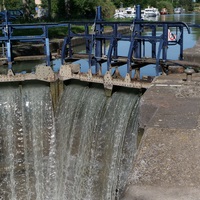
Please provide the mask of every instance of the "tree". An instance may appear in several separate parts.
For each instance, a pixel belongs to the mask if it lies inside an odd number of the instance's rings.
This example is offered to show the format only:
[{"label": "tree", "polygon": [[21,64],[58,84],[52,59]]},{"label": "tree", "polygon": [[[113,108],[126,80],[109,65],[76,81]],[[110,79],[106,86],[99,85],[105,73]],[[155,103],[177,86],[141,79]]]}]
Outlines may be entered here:
[{"label": "tree", "polygon": [[73,11],[74,12],[70,14],[74,17],[78,17],[85,18],[92,16],[95,10],[95,8],[97,5],[97,0],[73,0],[71,4],[71,8]]},{"label": "tree", "polygon": [[[18,9],[22,7],[24,12],[24,16],[26,20],[29,20],[32,12],[33,14],[35,11],[35,4],[34,0],[22,0],[22,6],[15,8]],[[13,9],[13,8],[14,7],[10,8]]]},{"label": "tree", "polygon": [[42,0],[42,5],[41,5],[43,9],[44,7],[47,12],[47,15],[48,19],[51,19],[51,13],[52,9],[51,11],[52,4],[51,1],[53,0]]},{"label": "tree", "polygon": [[167,1],[161,1],[157,3],[157,6],[160,11],[162,8],[166,8],[169,13],[173,13],[173,6],[171,2]]},{"label": "tree", "polygon": [[116,8],[113,2],[109,0],[103,1],[104,0],[100,0],[97,6],[101,6],[102,8],[102,12],[103,18],[110,18],[112,17],[114,13]]},{"label": "tree", "polygon": [[49,19],[51,19],[51,0],[48,0],[48,13],[47,14]]},{"label": "tree", "polygon": [[28,19],[28,16],[30,16],[30,11],[29,4],[29,0],[22,0],[23,2],[23,7],[25,19]]},{"label": "tree", "polygon": [[1,8],[4,9],[4,8],[7,9],[17,9],[22,8],[22,1],[16,0],[8,0],[10,1],[4,0],[0,0]]}]

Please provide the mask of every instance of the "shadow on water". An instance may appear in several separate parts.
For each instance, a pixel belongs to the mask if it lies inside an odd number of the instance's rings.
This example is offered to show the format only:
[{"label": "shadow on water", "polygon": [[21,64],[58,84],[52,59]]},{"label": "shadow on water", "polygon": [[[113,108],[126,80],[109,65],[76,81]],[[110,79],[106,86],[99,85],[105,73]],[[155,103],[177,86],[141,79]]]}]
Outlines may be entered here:
[{"label": "shadow on water", "polygon": [[104,95],[104,91],[100,85],[93,84],[89,85],[72,82],[68,85],[66,85],[54,117],[50,91],[47,84],[32,82],[26,82],[19,86],[19,83],[9,84],[0,84],[1,89],[0,100],[0,197],[5,200],[20,200],[33,199],[42,200],[46,199],[51,200],[74,200],[81,199],[94,200],[119,199],[124,188],[132,165],[137,147],[138,113],[138,105],[140,97],[138,91],[124,88],[115,88],[113,95],[109,98]]}]

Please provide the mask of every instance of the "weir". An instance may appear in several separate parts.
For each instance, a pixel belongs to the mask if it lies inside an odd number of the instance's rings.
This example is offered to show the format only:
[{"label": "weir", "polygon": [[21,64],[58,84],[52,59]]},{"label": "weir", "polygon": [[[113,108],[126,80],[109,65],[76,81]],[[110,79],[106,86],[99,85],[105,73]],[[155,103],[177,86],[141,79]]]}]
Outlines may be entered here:
[{"label": "weir", "polygon": [[[146,65],[154,63],[156,66],[156,75],[164,74],[168,74],[169,70],[169,65],[179,65],[185,67],[189,64],[183,60],[183,33],[185,28],[190,33],[189,27],[186,23],[180,22],[147,22],[141,19],[141,10],[139,5],[137,5],[136,18],[131,22],[107,22],[102,19],[101,12],[101,7],[97,7],[96,17],[94,22],[70,22],[63,24],[30,24],[26,25],[12,24],[6,20],[1,26],[3,31],[3,35],[0,39],[4,47],[3,51],[5,54],[2,60],[8,64],[8,73],[0,75],[0,82],[35,80],[40,80],[48,82],[54,82],[58,79],[62,81],[74,79],[82,81],[103,84],[106,89],[112,90],[113,86],[120,86],[134,88],[148,88],[151,84],[151,79],[140,77],[140,69]],[[34,71],[30,73],[24,71],[21,73],[15,73],[12,66],[13,61],[17,60],[17,57],[13,57],[13,42],[33,42],[41,43],[44,47],[44,55],[46,59],[46,64],[42,66],[36,66]],[[64,27],[68,30],[68,34],[64,39],[62,47],[61,54],[56,56],[61,57],[61,65],[58,72],[53,71],[51,64],[52,55],[48,33],[49,28],[58,27]],[[179,61],[173,61],[168,58],[167,53],[168,46],[174,46],[179,44]],[[85,53],[75,52],[72,45],[74,38],[80,38],[85,41]],[[24,35],[16,36],[15,31],[25,29],[41,29],[42,35],[22,36]],[[127,56],[119,56],[118,50],[120,41],[128,41],[130,45]],[[77,34],[73,32],[73,26],[80,26],[84,27],[84,33]],[[146,57],[145,47],[149,43],[151,46],[151,58]],[[87,66],[81,66],[78,64],[74,64],[74,61],[86,59],[88,63]],[[120,29],[129,28],[129,34],[120,33]],[[119,68],[123,68],[126,76],[122,76]],[[149,30],[151,35],[146,35],[145,30]],[[172,37],[171,29],[176,37]],[[84,73],[82,68],[87,69]],[[111,30],[108,34],[107,30]],[[31,56],[27,56],[32,60]],[[105,47],[108,43],[108,48]],[[90,31],[91,26],[93,30]]]},{"label": "weir", "polygon": [[[69,32],[64,41],[63,48],[61,53],[62,65],[58,73],[53,71],[50,64],[51,56],[46,24],[40,26],[43,31],[42,37],[33,35],[33,40],[29,37],[13,37],[14,30],[28,27],[6,23],[1,25],[5,35],[1,38],[7,49],[6,58],[8,62],[8,73],[0,75],[0,85],[1,90],[0,101],[0,198],[6,200],[67,200],[85,199],[90,200],[142,199],[146,200],[150,197],[155,200],[174,199],[179,195],[181,199],[187,199],[188,195],[199,198],[198,182],[199,170],[198,164],[199,156],[198,132],[199,126],[199,86],[199,77],[196,73],[189,81],[185,80],[186,75],[159,76],[152,81],[143,81],[140,76],[140,68],[149,63],[156,64],[158,73],[169,74],[168,63],[173,63],[167,56],[167,45],[180,45],[180,59],[182,59],[183,30],[185,27],[189,31],[188,24],[168,22],[164,23],[145,22],[140,19],[140,8],[138,7],[136,20],[131,23],[122,23],[122,26],[131,26],[131,36],[126,36],[117,32],[121,23],[105,23],[101,18],[99,7],[92,35],[88,31],[91,23],[84,23],[87,31],[83,34],[75,34],[71,32],[72,22],[67,24]],[[31,73],[24,72],[18,74],[13,71],[12,42],[17,40],[26,42],[39,41],[43,44],[47,65],[37,66],[35,71]],[[72,38],[81,36],[86,40],[86,54],[73,52],[72,43]],[[119,40],[130,41],[130,47],[127,57],[120,57],[117,52],[117,48]],[[87,73],[81,73],[81,66],[71,63],[82,58],[87,58],[89,64]],[[145,59],[144,47],[147,42],[152,44],[152,59]],[[178,37],[173,41],[168,41],[168,28],[175,28]],[[138,150],[137,145],[139,126],[146,131]],[[121,77],[118,67],[125,64],[126,76]],[[112,96],[108,97],[104,94],[103,86],[113,92]],[[141,95],[138,88],[149,88],[140,101]],[[109,35],[103,31],[106,26],[112,26],[112,31]],[[147,36],[142,34],[145,28],[151,29],[151,35]],[[104,51],[104,43],[109,42],[109,51]],[[174,63],[186,67],[185,62],[174,62]],[[185,111],[183,117],[181,108]],[[162,33],[157,35],[157,30]],[[177,157],[180,162],[176,162]],[[191,158],[196,155],[194,160]]]},{"label": "weir", "polygon": [[140,98],[136,91],[126,89],[122,89],[114,93],[112,97],[106,97],[101,86],[96,86],[89,88],[85,85],[78,83],[72,83],[65,87],[64,91],[55,114],[53,110],[49,86],[41,82],[32,82],[30,83],[23,83],[20,87],[12,83],[8,84],[0,84],[1,89],[0,100],[1,117],[0,128],[0,142],[1,146],[0,151],[0,198],[6,200],[26,200],[30,199],[45,200],[70,200],[85,199],[89,200],[100,199],[119,199],[124,190],[136,149],[137,149],[138,105]]}]

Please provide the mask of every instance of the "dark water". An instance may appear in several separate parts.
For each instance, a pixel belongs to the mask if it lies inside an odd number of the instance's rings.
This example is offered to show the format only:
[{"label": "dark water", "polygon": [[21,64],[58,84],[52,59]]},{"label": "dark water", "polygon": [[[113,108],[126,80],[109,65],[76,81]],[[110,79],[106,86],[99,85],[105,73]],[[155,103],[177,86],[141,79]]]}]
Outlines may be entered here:
[{"label": "dark water", "polygon": [[107,98],[104,94],[103,89],[98,86],[90,88],[86,86],[78,84],[71,84],[66,86],[55,115],[55,117],[53,112],[51,98],[49,91],[49,87],[39,83],[28,83],[20,86],[11,84],[7,85],[1,84],[0,105],[0,199],[5,200],[42,200],[46,199],[51,200],[92,200],[119,199],[124,188],[129,174],[137,147],[138,109],[139,95],[133,90],[121,89],[120,91],[116,91],[111,98]]}]

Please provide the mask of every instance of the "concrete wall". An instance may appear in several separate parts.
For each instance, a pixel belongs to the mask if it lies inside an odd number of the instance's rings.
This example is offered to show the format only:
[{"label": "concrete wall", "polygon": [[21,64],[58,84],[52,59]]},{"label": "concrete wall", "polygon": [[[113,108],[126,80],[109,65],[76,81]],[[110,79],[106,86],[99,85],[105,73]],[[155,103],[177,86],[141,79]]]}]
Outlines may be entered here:
[{"label": "concrete wall", "polygon": [[185,82],[186,74],[175,74],[167,76],[161,76],[154,80],[153,86],[145,92],[142,98],[140,106],[140,125],[145,129],[144,134],[139,147],[133,167],[132,173],[129,179],[129,183],[124,195],[123,200],[196,200],[200,199],[200,114],[200,76],[198,73],[194,75],[192,82]]}]

